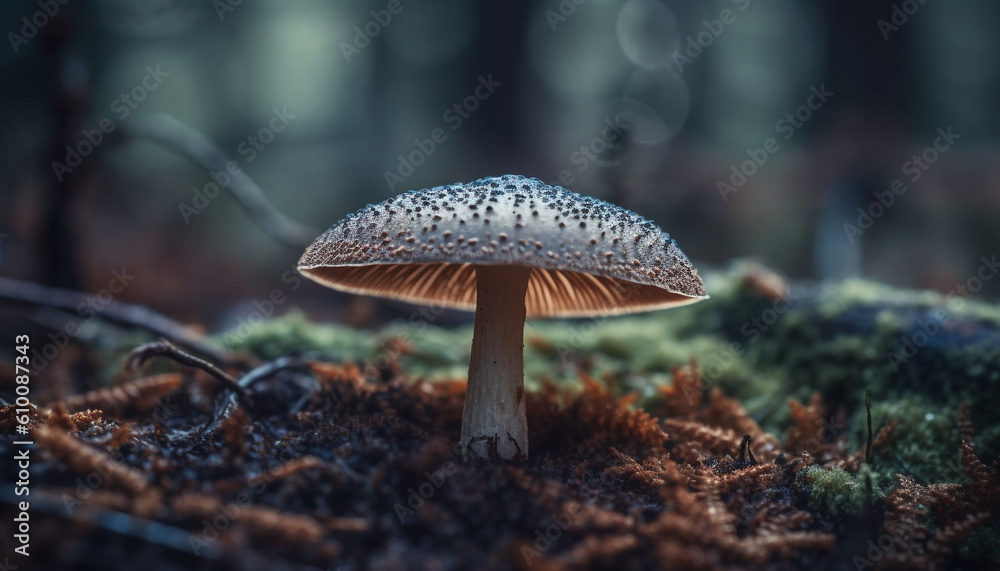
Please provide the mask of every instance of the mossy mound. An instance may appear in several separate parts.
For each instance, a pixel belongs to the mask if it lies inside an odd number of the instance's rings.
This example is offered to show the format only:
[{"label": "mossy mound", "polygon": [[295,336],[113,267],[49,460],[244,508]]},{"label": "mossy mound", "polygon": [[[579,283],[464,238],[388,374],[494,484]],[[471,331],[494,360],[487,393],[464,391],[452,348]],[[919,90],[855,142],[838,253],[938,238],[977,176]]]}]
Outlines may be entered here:
[{"label": "mossy mound", "polygon": [[[596,377],[614,376],[618,394],[637,391],[641,407],[655,406],[659,389],[671,383],[673,370],[695,359],[702,372],[704,391],[716,385],[739,400],[765,429],[777,433],[789,427],[788,399],[803,401],[820,392],[832,414],[840,414],[838,424],[852,446],[861,446],[867,434],[863,401],[866,388],[872,388],[875,429],[896,418],[901,428],[877,467],[883,477],[904,471],[925,482],[954,482],[958,477],[954,422],[960,404],[968,403],[978,430],[978,448],[987,458],[1000,454],[1000,426],[992,412],[1000,403],[1000,307],[929,292],[904,291],[868,281],[852,280],[837,284],[793,284],[786,289],[781,279],[753,262],[737,262],[724,271],[707,272],[704,277],[711,299],[693,305],[637,316],[568,320],[532,320],[525,327],[525,373],[528,390],[537,389],[541,380],[574,384],[581,369]],[[434,312],[416,313],[375,333],[342,326],[310,323],[297,311],[264,323],[232,346],[267,359],[293,353],[314,352],[382,369],[395,362],[413,377],[433,379],[465,378],[472,325],[444,328],[433,325]]]}]

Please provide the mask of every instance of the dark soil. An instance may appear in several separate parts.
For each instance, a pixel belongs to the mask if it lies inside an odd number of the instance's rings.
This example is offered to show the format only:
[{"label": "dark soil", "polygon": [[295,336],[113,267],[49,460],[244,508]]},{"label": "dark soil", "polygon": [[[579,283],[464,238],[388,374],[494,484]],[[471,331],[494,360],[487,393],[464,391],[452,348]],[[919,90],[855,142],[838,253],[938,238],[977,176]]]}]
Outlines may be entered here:
[{"label": "dark soil", "polygon": [[[832,518],[811,507],[805,468],[816,464],[856,472],[864,461],[863,452],[847,450],[842,440],[826,439],[804,452],[811,438],[822,434],[823,404],[793,405],[794,427],[785,440],[763,432],[739,404],[716,390],[706,393],[695,368],[680,369],[650,414],[630,407],[635,395],[616,396],[615,378],[598,381],[581,374],[580,391],[561,392],[552,386],[528,395],[530,460],[521,464],[465,463],[458,449],[464,382],[413,382],[396,366],[367,378],[356,366],[283,358],[243,377],[247,392],[242,398],[202,371],[154,375],[109,391],[64,397],[34,415],[31,485],[31,556],[9,558],[21,568],[180,569],[456,569],[497,568],[855,569],[858,557],[884,568],[973,566],[956,547],[997,508],[997,470],[984,467],[970,450],[964,457],[972,484],[939,489],[908,483],[858,516]],[[18,500],[5,484],[0,517],[10,523]],[[13,434],[13,406],[0,410],[0,432]],[[12,462],[2,462],[0,480],[17,480]],[[0,437],[0,454],[9,459],[13,435]],[[891,425],[875,438],[875,453],[892,435]],[[14,553],[10,532],[0,538],[4,553]],[[872,562],[868,540],[885,543]]]}]

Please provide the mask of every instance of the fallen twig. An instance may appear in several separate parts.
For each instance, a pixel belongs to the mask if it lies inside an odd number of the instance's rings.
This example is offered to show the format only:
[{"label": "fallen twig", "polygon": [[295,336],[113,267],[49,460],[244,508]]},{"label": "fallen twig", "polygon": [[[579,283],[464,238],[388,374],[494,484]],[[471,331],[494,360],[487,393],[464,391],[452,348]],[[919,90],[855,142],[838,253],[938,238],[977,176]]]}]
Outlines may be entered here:
[{"label": "fallen twig", "polygon": [[[298,360],[288,357],[282,357],[274,361],[266,363],[248,372],[237,381],[233,381],[244,396],[248,390],[256,382],[268,378],[280,370],[296,368],[307,368],[305,364]],[[206,427],[205,431],[208,435],[219,430],[239,407],[235,393],[230,393],[217,403],[214,416],[215,420]]]},{"label": "fallen twig", "polygon": [[231,389],[242,399],[249,398],[244,388],[235,378],[211,363],[182,351],[165,340],[148,343],[135,348],[127,357],[123,366],[126,370],[141,367],[150,359],[156,357],[163,357],[187,366],[202,370],[223,383],[227,388]]},{"label": "fallen twig", "polygon": [[82,394],[72,395],[59,401],[68,410],[72,412],[88,409],[98,409],[109,415],[118,415],[130,408],[139,411],[149,408],[157,399],[174,391],[183,383],[183,377],[179,374],[169,374],[155,375],[117,386],[90,391]]}]

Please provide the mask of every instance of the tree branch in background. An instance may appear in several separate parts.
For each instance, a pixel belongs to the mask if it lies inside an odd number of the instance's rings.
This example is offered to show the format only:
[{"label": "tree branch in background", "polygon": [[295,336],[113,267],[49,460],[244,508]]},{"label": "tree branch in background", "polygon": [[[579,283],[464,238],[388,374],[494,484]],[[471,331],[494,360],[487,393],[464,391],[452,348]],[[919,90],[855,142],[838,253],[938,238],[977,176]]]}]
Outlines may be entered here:
[{"label": "tree branch in background", "polygon": [[228,189],[255,223],[267,234],[291,249],[302,252],[319,233],[290,219],[276,210],[271,205],[262,191],[244,171],[233,174],[226,168],[229,160],[223,152],[201,133],[167,115],[156,114],[152,115],[137,115],[121,126],[121,134],[126,137],[151,140],[159,143],[197,164],[209,172],[227,172],[231,177],[229,183],[221,186]]},{"label": "tree branch in background", "polygon": [[[217,362],[226,363],[233,363],[237,360],[224,350],[216,347],[208,342],[204,336],[156,311],[139,305],[111,300],[95,315],[107,321],[125,326],[149,331],[191,351],[201,354]],[[32,282],[0,277],[0,299],[22,304],[57,308],[69,311],[75,311],[82,305],[86,304],[94,294],[45,286]]]},{"label": "tree branch in background", "polygon": [[[58,10],[53,16],[53,23],[44,27],[41,33],[42,54],[47,78],[47,96],[51,118],[51,136],[45,164],[66,162],[68,145],[74,147],[79,143],[81,122],[91,108],[94,89],[91,79],[92,70],[86,60],[79,55],[79,32],[82,25],[81,17],[74,6],[67,10]],[[39,239],[42,253],[41,262],[44,280],[58,287],[80,288],[80,264],[77,258],[76,246],[79,242],[74,222],[74,208],[86,182],[91,175],[92,163],[85,161],[75,169],[65,172],[47,168],[40,175],[45,191],[45,204]]]}]

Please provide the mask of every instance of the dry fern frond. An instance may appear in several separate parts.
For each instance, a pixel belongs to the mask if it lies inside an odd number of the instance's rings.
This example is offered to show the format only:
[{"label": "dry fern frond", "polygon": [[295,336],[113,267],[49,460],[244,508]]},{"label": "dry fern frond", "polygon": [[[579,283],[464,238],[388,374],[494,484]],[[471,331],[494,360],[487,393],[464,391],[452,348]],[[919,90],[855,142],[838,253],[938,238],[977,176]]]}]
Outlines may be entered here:
[{"label": "dry fern frond", "polygon": [[92,391],[64,398],[59,403],[71,412],[89,409],[102,410],[106,415],[118,417],[126,412],[141,413],[154,408],[159,399],[175,391],[183,382],[183,375],[175,372],[142,378],[122,385]]},{"label": "dry fern frond", "polygon": [[628,443],[630,448],[636,447],[662,450],[668,436],[653,417],[647,411],[630,409],[625,405],[627,398],[615,400],[605,386],[585,373],[581,373],[580,378],[583,385],[583,393],[569,400],[565,405],[567,414],[577,422],[586,427],[591,436],[602,442],[619,442]]},{"label": "dry fern frond", "polygon": [[974,437],[975,431],[971,419],[971,414],[967,405],[964,402],[960,407],[958,417],[958,427],[961,441],[968,443],[970,447],[974,448]]},{"label": "dry fern frond", "polygon": [[656,416],[671,418],[694,419],[703,402],[705,389],[702,376],[693,358],[688,366],[672,368],[673,382],[669,385],[662,387],[659,391],[660,400],[657,406],[652,407],[649,411]]},{"label": "dry fern frond", "polygon": [[148,489],[149,483],[142,472],[118,462],[104,453],[84,443],[62,430],[45,425],[40,425],[35,429],[34,437],[38,444],[75,472],[82,475],[97,474],[107,485],[119,488],[133,495],[138,495]]},{"label": "dry fern frond", "polygon": [[714,387],[710,392],[709,401],[700,418],[710,425],[731,429],[740,434],[748,434],[754,443],[757,454],[764,460],[773,460],[781,451],[781,445],[778,439],[769,433],[765,433],[738,400],[726,397],[719,387]]},{"label": "dry fern frond", "polygon": [[[667,418],[662,421],[665,430],[670,434],[671,442],[679,442],[691,447],[682,459],[683,461],[694,462],[707,456],[724,456],[738,449],[743,436],[732,430],[708,426],[700,422]],[[694,453],[693,458],[690,452]]]}]

